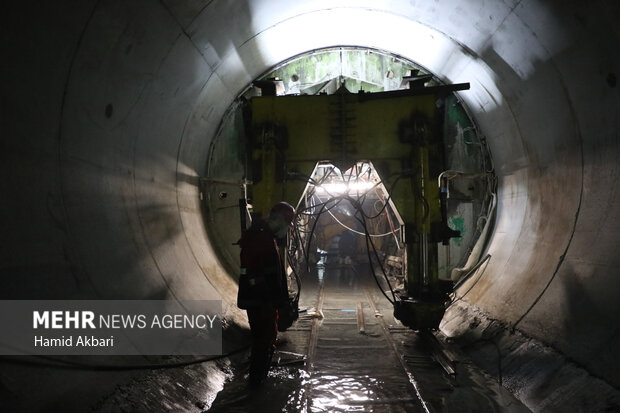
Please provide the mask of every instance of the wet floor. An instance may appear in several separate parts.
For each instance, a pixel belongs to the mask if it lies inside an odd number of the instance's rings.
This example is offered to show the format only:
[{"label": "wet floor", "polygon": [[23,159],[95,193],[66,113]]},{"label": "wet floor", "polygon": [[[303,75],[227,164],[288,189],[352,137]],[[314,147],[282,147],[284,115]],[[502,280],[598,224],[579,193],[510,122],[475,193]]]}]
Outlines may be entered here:
[{"label": "wet floor", "polygon": [[455,374],[450,374],[436,361],[437,357],[428,338],[405,327],[393,318],[391,304],[385,298],[369,275],[344,276],[337,268],[325,271],[322,281],[314,279],[305,280],[299,306],[306,310],[287,332],[279,334],[274,363],[265,384],[258,389],[252,389],[247,385],[248,354],[231,360],[231,374],[211,406],[210,412],[245,412],[249,411],[286,412],[526,412],[530,411],[492,379],[481,372],[464,358],[451,352]]}]

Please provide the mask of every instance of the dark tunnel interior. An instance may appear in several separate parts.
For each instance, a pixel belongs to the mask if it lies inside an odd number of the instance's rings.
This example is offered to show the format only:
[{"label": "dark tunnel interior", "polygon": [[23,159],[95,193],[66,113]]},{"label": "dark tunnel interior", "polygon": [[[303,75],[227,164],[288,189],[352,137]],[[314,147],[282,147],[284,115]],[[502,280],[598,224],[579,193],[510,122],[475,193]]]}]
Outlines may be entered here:
[{"label": "dark tunnel interior", "polygon": [[[470,89],[451,95],[462,107],[492,161],[496,189],[492,196],[470,203],[469,217],[492,208],[495,219],[481,237],[468,239],[456,256],[440,256],[471,275],[459,284],[437,332],[454,344],[531,411],[614,411],[620,408],[620,306],[620,253],[619,131],[620,5],[617,1],[453,0],[395,2],[351,1],[212,0],[76,1],[7,4],[2,26],[2,232],[2,300],[222,300],[223,350],[235,350],[247,337],[248,322],[244,312],[236,308],[237,270],[238,209],[230,208],[214,214],[209,205],[235,204],[243,170],[226,155],[234,151],[235,113],[240,97],[252,92],[252,82],[274,75],[284,76],[286,94],[334,92],[338,75],[321,80],[330,63],[305,63],[313,68],[302,77],[288,73],[285,64],[300,56],[320,56],[323,50],[371,50],[389,57],[376,78],[358,74],[353,88],[376,92],[400,87],[401,66],[414,65],[433,75],[438,84],[470,83]],[[14,411],[124,411],[195,411],[208,409],[235,368],[226,358],[173,372],[128,370],[73,370],[2,355],[0,374],[0,399]],[[345,303],[336,295],[325,298],[325,305],[349,309],[360,299],[369,318],[385,310],[378,294],[359,290]],[[128,389],[168,389],[174,381],[194,394],[193,400],[174,390],[121,406],[113,402],[134,398]],[[320,288],[311,281],[301,303],[313,308],[312,288]],[[118,357],[104,362],[137,364],[135,357]],[[376,325],[379,332],[397,322],[387,318]],[[137,363],[158,364],[167,359],[146,357]],[[387,220],[375,230],[392,233]],[[103,359],[84,357],[86,363],[101,363]],[[316,409],[337,409],[331,405],[318,403]],[[337,294],[349,280],[332,287]],[[352,80],[352,59],[345,65]],[[317,250],[329,251],[328,241]]]}]

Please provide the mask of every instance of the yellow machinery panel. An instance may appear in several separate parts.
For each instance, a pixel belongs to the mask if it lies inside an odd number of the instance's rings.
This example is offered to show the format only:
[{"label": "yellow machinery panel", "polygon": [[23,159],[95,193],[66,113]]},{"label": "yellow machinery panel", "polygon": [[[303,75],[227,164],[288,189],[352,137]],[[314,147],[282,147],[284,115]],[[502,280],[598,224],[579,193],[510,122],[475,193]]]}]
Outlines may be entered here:
[{"label": "yellow machinery panel", "polygon": [[[248,194],[254,214],[265,215],[274,203],[284,200],[292,204],[297,203],[317,162],[328,161],[344,171],[359,161],[371,161],[390,190],[390,195],[405,224],[405,242],[407,246],[407,259],[405,283],[407,293],[403,303],[408,301],[406,313],[423,310],[429,316],[416,314],[410,323],[415,327],[439,324],[443,310],[443,295],[440,290],[437,272],[437,247],[439,228],[447,227],[442,218],[437,178],[443,169],[443,152],[442,119],[437,112],[439,93],[414,93],[407,91],[353,94],[341,90],[332,95],[296,96],[265,96],[252,98],[246,110],[246,120],[249,126],[246,153],[248,161],[248,178],[252,183]],[[439,298],[430,300],[420,303],[423,297]]]}]

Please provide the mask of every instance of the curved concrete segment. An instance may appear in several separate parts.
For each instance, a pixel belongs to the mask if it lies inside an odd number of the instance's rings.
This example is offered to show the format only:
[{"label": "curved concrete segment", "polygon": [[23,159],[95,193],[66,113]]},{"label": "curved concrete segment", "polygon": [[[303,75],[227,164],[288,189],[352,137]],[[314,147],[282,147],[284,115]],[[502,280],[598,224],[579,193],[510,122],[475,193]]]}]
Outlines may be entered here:
[{"label": "curved concrete segment", "polygon": [[[67,8],[42,2],[36,6],[18,6],[5,17],[3,65],[3,163],[2,298],[223,298],[231,319],[244,323],[234,308],[236,285],[216,257],[205,231],[198,182],[206,167],[209,145],[228,106],[249,83],[281,61],[312,49],[342,45],[370,47],[398,54],[425,67],[447,83],[471,82],[471,90],[460,95],[489,143],[499,181],[497,222],[486,252],[492,256],[456,293],[468,307],[553,347],[591,374],[617,389],[620,384],[619,354],[620,294],[618,241],[620,228],[619,147],[620,6],[614,1],[578,2],[453,0],[400,2],[348,1],[134,1],[66,1]],[[461,332],[470,314],[465,310],[457,316],[449,312],[446,333]]]}]

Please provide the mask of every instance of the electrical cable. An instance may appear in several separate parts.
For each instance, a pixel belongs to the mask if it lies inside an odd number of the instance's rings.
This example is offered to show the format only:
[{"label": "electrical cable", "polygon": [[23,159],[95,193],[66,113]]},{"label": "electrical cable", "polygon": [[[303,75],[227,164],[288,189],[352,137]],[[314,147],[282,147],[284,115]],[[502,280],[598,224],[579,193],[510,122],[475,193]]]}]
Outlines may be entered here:
[{"label": "electrical cable", "polygon": [[[367,254],[371,271],[376,282],[380,290],[387,300],[393,305],[395,304],[396,298],[392,287],[386,275],[377,253],[376,249],[374,245],[370,239],[371,238],[367,236],[365,237]],[[372,263],[372,258],[370,254],[370,245],[372,245],[378,263],[381,267],[384,276],[387,282],[390,289],[391,295],[392,293],[393,301],[389,298],[383,289],[380,284]]]},{"label": "electrical cable", "polygon": [[[336,222],[346,229],[354,233],[361,235],[367,235],[364,233],[356,230],[349,227],[343,223],[335,216],[330,212],[332,211],[328,211],[328,212]],[[384,237],[389,235],[393,235],[391,231],[383,234],[367,234],[371,237]]]},{"label": "electrical cable", "polygon": [[[295,225],[293,231],[293,238],[294,244],[292,244],[290,248],[287,248],[287,255],[290,263],[293,261],[295,257],[294,255],[297,251],[298,247],[296,246],[301,244],[302,254],[304,253],[304,246],[300,239],[299,234],[297,230],[297,225]],[[302,287],[301,280],[294,265],[290,265],[292,271],[295,277],[297,285],[297,291],[296,296],[293,301],[298,304]]]},{"label": "electrical cable", "polygon": [[[388,223],[396,245],[398,250],[402,249],[398,236],[396,235],[396,231],[391,217],[390,210],[386,210],[386,217],[388,221]],[[383,197],[383,193],[381,193],[375,189],[375,192],[377,196],[377,198],[384,198]],[[382,202],[378,199],[377,200],[373,206],[373,210],[377,211],[376,202]],[[396,214],[394,210],[391,210],[392,214]],[[388,202],[384,199],[383,200],[384,202]]]},{"label": "electrical cable", "polygon": [[[296,308],[299,301],[302,285],[299,275],[297,273],[296,269],[291,264],[291,269],[294,275],[297,285],[297,291],[293,301],[296,305]],[[289,257],[290,261],[291,257]]]},{"label": "electrical cable", "polygon": [[[287,257],[290,264],[294,258],[301,244],[302,254],[304,254],[303,247],[303,243],[298,243],[298,232],[293,228],[292,234],[289,238],[290,242],[286,249]],[[301,285],[299,278],[296,272],[295,266],[291,265],[290,266],[295,275],[298,286],[298,290],[300,289]]]},{"label": "electrical cable", "polygon": [[396,245],[398,250],[402,249],[398,237],[397,237],[395,228],[391,216],[390,211],[386,211],[386,217],[388,221],[388,223]]},{"label": "electrical cable", "polygon": [[[315,218],[309,237],[310,243],[313,235],[316,228],[316,226],[318,222],[318,218]],[[328,203],[326,203],[321,206],[321,210],[319,211],[319,215],[321,214],[327,204]],[[307,252],[305,258],[306,262],[308,262],[309,256],[309,249],[307,249]]]},{"label": "electrical cable", "polygon": [[[366,215],[362,210],[362,214],[368,219],[374,219],[380,216],[383,212],[389,203],[391,199],[393,191],[395,187],[395,186],[403,175],[399,174],[396,179],[392,184],[388,192],[388,197],[384,203],[383,206],[377,214],[373,216],[370,216]],[[378,185],[382,182],[380,182],[376,185]]]},{"label": "electrical cable", "polygon": [[[385,268],[378,255],[378,253],[373,241],[367,235],[366,239],[368,243],[372,246],[375,257],[377,260],[380,267],[385,280],[388,285],[389,288],[393,299],[392,304],[396,301],[397,301],[394,290],[385,271]],[[374,268],[373,271],[374,273]]]},{"label": "electrical cable", "polygon": [[[314,186],[306,196],[305,207],[298,210],[298,215],[308,217],[305,226],[311,226],[310,231],[296,229],[296,235],[294,235],[294,243],[299,243],[307,266],[309,261],[310,246],[316,230],[320,216],[327,211],[338,224],[351,231],[365,236],[366,250],[373,277],[379,288],[388,301],[393,304],[397,299],[393,288],[381,261],[376,246],[370,237],[381,237],[389,235],[395,235],[393,227],[387,234],[370,234],[368,227],[367,220],[375,219],[383,214],[390,202],[392,192],[404,173],[397,174],[395,181],[391,184],[388,196],[384,201],[382,206],[376,214],[371,216],[365,212],[363,205],[369,193],[381,185],[382,181],[378,182],[364,192],[356,191],[357,200],[353,199],[348,193],[342,194],[332,194],[325,188],[321,188],[327,193],[328,197],[324,202],[316,192],[316,188],[320,187],[335,171],[335,165],[317,181],[311,182]],[[330,211],[338,206],[346,198],[360,216],[355,218],[363,225],[364,232],[357,231],[342,222]],[[347,173],[338,170],[340,181],[348,184],[353,180],[359,180],[361,176],[373,172],[371,167],[364,169],[356,164],[354,168],[354,173]],[[371,248],[377,262],[380,266],[384,278],[390,290],[392,300],[382,288],[372,262]],[[308,239],[306,243],[302,242],[302,234]],[[292,262],[296,258],[292,255],[288,257]],[[298,276],[297,272],[292,266],[294,274]],[[425,211],[430,210],[425,203]],[[315,203],[315,195],[319,202]],[[307,242],[308,247],[304,247]]]},{"label": "electrical cable", "polygon": [[[365,216],[363,209],[360,204],[353,199],[349,198],[349,202],[355,207],[360,214],[361,218],[357,218],[359,222],[363,225],[365,231],[365,235],[367,253],[372,274],[379,288],[388,301],[393,304],[397,300],[392,286],[390,282],[384,269],[375,246],[371,239],[369,234]],[[372,246],[375,257],[377,262],[380,266],[385,279],[390,289],[391,295],[392,293],[393,300],[389,298],[381,286],[374,270],[372,263],[372,259],[370,253],[370,246]]]},{"label": "electrical cable", "polygon": [[[352,228],[351,228],[342,222],[329,210],[325,212],[328,212],[337,223],[346,229],[354,233],[365,236],[366,234],[363,232],[358,231]],[[393,234],[391,233],[393,232],[387,232],[389,233],[379,234],[368,234],[372,237],[382,237]]]},{"label": "electrical cable", "polygon": [[464,276],[457,283],[453,288],[454,293],[456,298],[450,303],[450,306],[460,300],[466,295],[470,292],[480,279],[484,271],[480,274],[476,280],[470,287],[466,292],[459,297],[456,296],[456,290],[473,274],[479,269],[484,262],[491,258],[491,254],[488,254],[479,262]]},{"label": "electrical cable", "polygon": [[[315,218],[309,238],[311,240],[318,223],[318,217],[326,211],[332,213],[329,211],[345,199],[347,199],[355,209],[359,212],[363,219],[355,218],[363,225],[365,232],[362,234],[365,235],[367,247],[367,253],[373,276],[379,288],[389,302],[393,304],[396,300],[394,291],[382,265],[374,244],[370,239],[370,235],[367,226],[364,212],[359,202],[348,196],[342,195],[329,199],[321,204],[321,208],[319,212],[315,214],[304,214],[314,216]],[[376,274],[372,265],[372,258],[370,254],[370,249],[371,245],[377,261],[380,265],[385,279],[390,289],[393,299],[390,299],[384,291],[379,282]],[[337,202],[327,210],[326,207],[330,202],[337,199]],[[309,253],[309,247],[306,251],[306,255],[305,259],[308,263]]]},{"label": "electrical cable", "polygon": [[0,360],[11,364],[24,365],[31,365],[45,367],[51,367],[63,369],[102,371],[146,370],[151,370],[175,368],[188,366],[216,360],[236,354],[248,349],[251,345],[247,345],[240,348],[224,354],[210,357],[201,358],[189,361],[173,363],[139,364],[134,365],[128,364],[114,365],[83,363],[67,360],[57,359],[52,357],[39,355],[31,355],[33,356],[53,363],[38,362],[34,360],[19,360],[6,356],[0,356]]}]

